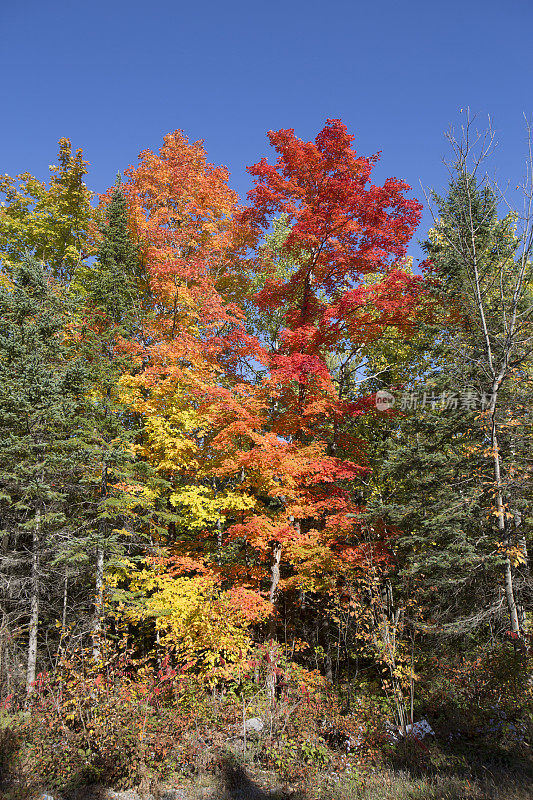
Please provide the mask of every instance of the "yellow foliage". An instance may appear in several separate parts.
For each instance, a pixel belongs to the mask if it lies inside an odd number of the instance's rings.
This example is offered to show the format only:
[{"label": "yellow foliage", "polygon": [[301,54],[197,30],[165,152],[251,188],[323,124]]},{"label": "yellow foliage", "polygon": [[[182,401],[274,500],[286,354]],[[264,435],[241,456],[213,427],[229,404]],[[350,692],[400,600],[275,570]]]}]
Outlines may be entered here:
[{"label": "yellow foliage", "polygon": [[220,586],[217,576],[201,566],[197,574],[190,575],[176,574],[152,563],[146,568],[130,575],[130,592],[144,598],[142,606],[129,607],[127,614],[132,621],[154,617],[161,645],[173,651],[181,663],[194,667],[203,674],[225,675],[245,660],[251,645],[248,629],[251,625],[266,618],[272,611],[271,605],[254,592],[241,589],[237,597],[232,590],[223,590]]},{"label": "yellow foliage", "polygon": [[170,495],[170,502],[174,508],[180,509],[183,523],[186,527],[202,529],[219,521],[223,523],[226,519],[224,512],[245,512],[253,509],[256,501],[251,496],[229,491],[218,494],[215,498],[215,493],[206,486],[189,485],[180,487]]}]

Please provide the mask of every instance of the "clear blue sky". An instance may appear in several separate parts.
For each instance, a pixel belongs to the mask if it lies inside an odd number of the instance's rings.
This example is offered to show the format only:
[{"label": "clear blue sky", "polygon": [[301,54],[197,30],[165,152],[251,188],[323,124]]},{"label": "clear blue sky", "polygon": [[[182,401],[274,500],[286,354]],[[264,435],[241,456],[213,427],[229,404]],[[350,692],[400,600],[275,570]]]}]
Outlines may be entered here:
[{"label": "clear blue sky", "polygon": [[[228,166],[232,185],[243,197],[251,184],[244,167],[268,153],[266,130],[292,126],[302,138],[313,139],[327,117],[342,118],[356,138],[356,149],[364,155],[382,150],[382,162],[375,174],[378,182],[390,175],[406,179],[421,197],[420,183],[441,189],[447,179],[441,160],[447,149],[442,132],[460,121],[459,109],[470,105],[482,125],[490,112],[501,143],[496,159],[500,178],[516,181],[523,163],[525,135],[522,113],[533,113],[533,0],[364,0],[271,0],[264,2],[237,0],[151,0],[4,0],[0,3],[1,65],[0,110],[1,172],[12,174],[25,170],[44,178],[49,164],[55,162],[58,138],[68,136],[92,164],[88,184],[97,191],[104,191],[118,171],[135,162],[140,149],[159,147],[164,134],[179,127],[192,139],[204,138],[210,161]],[[418,235],[422,235],[430,222],[426,214]]]}]

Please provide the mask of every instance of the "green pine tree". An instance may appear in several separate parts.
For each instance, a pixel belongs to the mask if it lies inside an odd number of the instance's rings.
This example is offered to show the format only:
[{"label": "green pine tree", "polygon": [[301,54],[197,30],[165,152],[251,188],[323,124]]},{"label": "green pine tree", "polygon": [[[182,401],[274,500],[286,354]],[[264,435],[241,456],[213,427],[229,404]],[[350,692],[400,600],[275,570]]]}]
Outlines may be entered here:
[{"label": "green pine tree", "polygon": [[139,248],[133,243],[128,221],[127,204],[118,178],[109,204],[106,210],[105,221],[101,231],[102,237],[96,256],[96,262],[94,268],[85,271],[85,286],[89,303],[94,310],[104,316],[109,330],[114,335],[131,335],[135,326],[135,316],[138,310],[140,285],[142,274]]},{"label": "green pine tree", "polygon": [[83,295],[83,322],[82,353],[90,366],[95,418],[95,432],[100,454],[99,472],[92,476],[94,503],[94,570],[95,602],[93,624],[94,655],[98,656],[104,609],[104,567],[132,546],[132,527],[141,534],[144,526],[139,520],[145,510],[141,501],[133,503],[126,487],[139,481],[139,470],[148,469],[142,463],[136,461],[132,451],[132,443],[142,435],[142,422],[131,415],[120,399],[119,379],[137,368],[136,353],[142,333],[143,310],[142,305],[142,269],[137,246],[133,243],[129,227],[127,205],[119,179],[107,208],[95,265],[80,271],[76,289]]},{"label": "green pine tree", "polygon": [[[516,372],[525,369],[523,346],[518,339],[506,363],[506,325],[515,287],[517,242],[511,218],[499,219],[494,194],[487,188],[479,188],[470,174],[458,173],[446,198],[436,198],[441,218],[423,245],[432,262],[431,276],[438,279],[434,297],[440,304],[440,314],[430,323],[423,324],[411,347],[411,375],[404,387],[404,396],[417,398],[418,407],[403,409],[376,457],[374,513],[383,514],[398,533],[396,550],[403,589],[416,585],[430,618],[451,633],[505,631],[508,626],[502,604],[502,575],[513,599],[512,573],[519,564],[511,564],[511,546],[519,536],[508,523],[518,509],[523,520],[527,481],[522,481],[521,500],[516,489],[518,463],[523,458],[525,427],[520,434],[523,401]],[[498,432],[497,458],[501,477],[496,487],[494,473],[494,430]],[[496,366],[502,363],[506,366],[499,383],[495,383]],[[504,507],[504,520],[497,517],[498,493]],[[507,603],[514,630],[512,602]],[[487,347],[494,360],[487,360]]]},{"label": "green pine tree", "polygon": [[0,517],[2,521],[2,548],[0,564],[4,621],[15,631],[29,630],[25,687],[30,694],[36,671],[40,623],[57,616],[61,591],[57,566],[65,552],[71,548],[82,527],[83,490],[80,481],[93,452],[90,429],[91,410],[87,402],[88,376],[83,362],[73,351],[66,334],[70,317],[68,304],[51,274],[36,259],[28,258],[12,269],[12,278],[0,285]]}]

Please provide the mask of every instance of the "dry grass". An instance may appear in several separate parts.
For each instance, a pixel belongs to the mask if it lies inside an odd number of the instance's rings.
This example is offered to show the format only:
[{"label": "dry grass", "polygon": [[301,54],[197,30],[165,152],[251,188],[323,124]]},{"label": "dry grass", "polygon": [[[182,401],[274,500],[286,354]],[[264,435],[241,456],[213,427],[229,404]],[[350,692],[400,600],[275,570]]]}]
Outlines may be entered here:
[{"label": "dry grass", "polygon": [[316,784],[282,789],[274,773],[261,772],[250,766],[246,769],[236,761],[229,759],[218,776],[205,775],[187,787],[187,800],[533,800],[533,784],[531,772],[522,768],[503,769],[491,771],[487,768],[480,767],[480,771],[486,774],[455,775],[447,769],[440,774],[417,775],[402,769],[367,772],[350,776],[339,776],[334,782],[329,775],[316,779]]},{"label": "dry grass", "polygon": [[[488,775],[484,778],[467,778],[450,775],[440,775],[415,777],[401,771],[379,773],[349,781],[343,781],[333,788],[318,791],[314,797],[330,800],[533,800],[533,786],[527,778],[522,779],[515,776],[497,779]],[[310,792],[309,799],[314,795]]]}]

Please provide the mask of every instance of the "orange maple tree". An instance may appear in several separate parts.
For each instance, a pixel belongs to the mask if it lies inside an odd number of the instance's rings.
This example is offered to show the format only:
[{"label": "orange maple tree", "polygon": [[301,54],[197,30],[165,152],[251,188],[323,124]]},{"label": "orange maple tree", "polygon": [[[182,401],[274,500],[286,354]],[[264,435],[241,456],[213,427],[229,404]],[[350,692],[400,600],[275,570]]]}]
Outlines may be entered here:
[{"label": "orange maple tree", "polygon": [[[394,178],[377,187],[369,182],[376,157],[362,158],[352,150],[353,138],[338,120],[330,120],[314,142],[302,142],[289,129],[268,135],[279,156],[275,166],[263,159],[248,170],[256,178],[248,208],[241,209],[227,183],[227,171],[207,164],[202,143],[189,144],[180,131],[166,137],[159,154],[143,151],[138,168],[129,168],[124,189],[150,278],[152,313],[143,344],[144,368],[123,381],[126,399],[145,417],[146,438],[141,451],[164,479],[169,532],[162,539],[178,561],[187,553],[209,570],[222,588],[247,592],[247,607],[256,592],[258,617],[264,617],[264,596],[275,606],[282,587],[313,591],[331,588],[340,573],[362,568],[371,545],[374,560],[386,558],[384,541],[363,542],[359,534],[358,483],[367,469],[361,444],[350,434],[350,421],[373,408],[373,399],[350,395],[331,366],[331,357],[351,357],[361,345],[379,338],[388,327],[408,331],[415,318],[421,280],[404,268],[407,245],[420,216],[420,204],[405,196],[409,186]],[[271,270],[273,258],[262,236],[279,216],[287,221],[287,235],[281,249],[294,269],[282,279],[273,274],[254,300],[262,310],[284,309],[286,324],[277,347],[269,351],[246,331],[244,312],[218,289],[220,274],[239,269],[248,276]],[[247,359],[263,366],[263,380],[238,367]],[[243,242],[250,246],[244,259]]]}]

